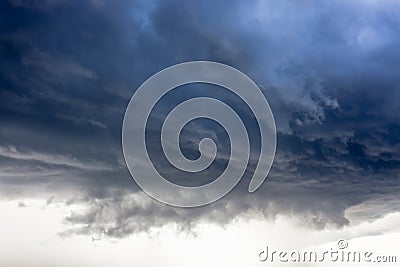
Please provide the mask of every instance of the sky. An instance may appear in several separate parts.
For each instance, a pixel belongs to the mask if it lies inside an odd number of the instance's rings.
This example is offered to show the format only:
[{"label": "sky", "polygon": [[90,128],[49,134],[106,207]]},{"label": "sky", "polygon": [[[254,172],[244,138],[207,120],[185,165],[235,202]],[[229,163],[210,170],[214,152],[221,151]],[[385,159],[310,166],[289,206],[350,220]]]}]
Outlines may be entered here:
[{"label": "sky", "polygon": [[[400,229],[400,94],[398,70],[400,66],[400,3],[394,0],[248,1],[124,1],[89,0],[77,1],[55,0],[4,0],[0,4],[0,217],[0,265],[12,267],[57,266],[133,266],[201,266],[213,264],[223,266],[258,266],[267,264],[258,260],[259,252],[267,245],[283,249],[300,248],[320,248],[333,246],[338,239],[347,239],[351,248],[377,250],[387,255],[398,253]],[[256,192],[249,194],[247,189],[259,154],[259,131],[247,107],[232,95],[217,86],[205,85],[187,85],[168,94],[153,110],[147,132],[149,155],[159,171],[178,184],[193,186],[207,183],[218,177],[227,165],[229,143],[221,126],[209,120],[194,120],[183,129],[180,141],[183,154],[192,160],[199,156],[198,143],[205,137],[215,140],[218,149],[217,158],[209,168],[194,176],[171,167],[160,146],[160,126],[171,109],[184,100],[199,96],[210,96],[230,104],[245,122],[252,142],[250,161],[242,180],[227,196],[209,205],[188,209],[169,206],[152,199],[141,190],[129,174],[122,151],[122,124],[129,101],[137,88],[148,78],[162,69],[179,63],[198,60],[214,61],[232,66],[249,76],[261,89],[273,112],[277,133],[276,155],[268,178]],[[296,263],[292,266],[314,266]]]}]

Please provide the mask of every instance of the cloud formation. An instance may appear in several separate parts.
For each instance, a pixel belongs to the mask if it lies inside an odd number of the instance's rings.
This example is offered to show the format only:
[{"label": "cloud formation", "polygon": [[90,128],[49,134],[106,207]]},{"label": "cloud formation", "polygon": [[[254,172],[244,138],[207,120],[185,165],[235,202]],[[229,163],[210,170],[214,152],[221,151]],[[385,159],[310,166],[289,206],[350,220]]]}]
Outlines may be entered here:
[{"label": "cloud formation", "polygon": [[[236,1],[232,4],[221,1],[78,1],[19,1],[1,2],[2,23],[0,27],[0,142],[1,172],[0,185],[4,196],[17,198],[22,191],[14,188],[42,188],[39,195],[63,198],[70,203],[83,201],[90,206],[86,213],[74,213],[66,219],[71,223],[88,225],[77,232],[88,233],[103,231],[112,236],[120,237],[170,222],[182,223],[183,227],[202,220],[225,223],[239,215],[253,210],[273,219],[279,213],[306,217],[312,226],[323,227],[329,224],[342,225],[348,223],[345,211],[348,207],[378,200],[386,214],[397,209],[396,205],[383,205],[385,199],[399,196],[400,142],[398,72],[400,66],[399,6],[397,1],[323,1],[302,3],[294,1]],[[156,203],[140,192],[126,170],[121,151],[121,127],[125,108],[134,90],[148,77],[167,66],[190,60],[210,60],[229,64],[245,72],[261,87],[273,110],[278,128],[277,155],[270,175],[262,189],[251,195],[246,192],[252,168],[251,163],[243,181],[230,196],[210,206],[192,210],[180,210]],[[182,145],[188,156],[196,156],[199,137],[210,135],[218,140],[224,140],[222,130],[206,121],[188,126]],[[171,105],[192,95],[208,93],[221,97],[217,90],[200,88],[174,95],[158,109],[164,111]],[[220,163],[212,167],[198,180],[207,181],[222,171],[226,154],[219,153]],[[181,180],[187,179],[166,167],[160,169]],[[164,166],[157,149],[153,149],[154,159]],[[149,139],[156,140],[158,131],[154,129]],[[226,97],[227,102],[237,103],[232,97]],[[255,130],[249,118],[249,125],[254,135]]]}]

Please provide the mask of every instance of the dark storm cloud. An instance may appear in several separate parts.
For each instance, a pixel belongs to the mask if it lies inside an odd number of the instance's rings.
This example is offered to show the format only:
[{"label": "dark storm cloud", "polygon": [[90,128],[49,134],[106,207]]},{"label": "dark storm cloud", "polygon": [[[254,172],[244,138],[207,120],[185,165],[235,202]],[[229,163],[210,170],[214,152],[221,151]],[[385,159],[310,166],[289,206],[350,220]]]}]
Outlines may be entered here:
[{"label": "dark storm cloud", "polygon": [[[71,223],[88,225],[75,231],[82,233],[102,232],[118,237],[170,222],[182,223],[182,228],[202,220],[224,223],[244,212],[260,213],[272,218],[280,213],[304,216],[307,222],[321,227],[329,223],[340,225],[347,223],[344,212],[348,207],[373,199],[395,198],[399,194],[400,143],[398,70],[400,66],[399,4],[390,0],[380,4],[374,1],[320,1],[316,2],[282,1],[236,2],[214,1],[32,1],[14,0],[1,2],[0,47],[0,167],[2,196],[15,197],[37,193],[88,205],[88,210],[82,214],[74,213],[66,219]],[[249,175],[245,177],[231,195],[209,206],[190,210],[172,208],[154,201],[139,191],[126,170],[121,151],[121,127],[124,111],[132,93],[145,79],[165,67],[188,60],[211,60],[229,64],[245,72],[260,85],[271,105],[278,128],[278,145],[276,158],[268,180],[260,190],[250,196],[246,191]],[[221,138],[218,129],[208,129],[206,123],[187,128],[188,143],[183,144],[190,157],[199,138],[191,133],[206,134]],[[208,175],[220,172],[216,167]]]}]

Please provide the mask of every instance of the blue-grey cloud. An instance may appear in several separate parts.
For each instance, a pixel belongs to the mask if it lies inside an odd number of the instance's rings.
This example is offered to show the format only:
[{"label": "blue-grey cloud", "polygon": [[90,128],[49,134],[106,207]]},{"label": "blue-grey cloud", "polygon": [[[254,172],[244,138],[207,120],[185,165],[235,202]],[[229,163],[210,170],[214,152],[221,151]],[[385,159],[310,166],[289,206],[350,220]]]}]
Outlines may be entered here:
[{"label": "blue-grey cloud", "polygon": [[[394,197],[399,194],[400,142],[398,70],[400,66],[399,4],[394,1],[254,1],[195,1],[14,1],[1,2],[0,47],[0,174],[0,185],[3,196],[16,197],[29,194],[28,188],[47,197],[56,196],[90,204],[92,208],[88,214],[72,215],[67,220],[72,223],[87,223],[90,227],[82,231],[87,233],[101,229],[110,235],[121,236],[171,221],[186,224],[203,219],[225,223],[244,211],[255,210],[272,217],[279,213],[304,214],[318,225],[333,222],[340,225],[347,222],[344,212],[350,206],[369,201]],[[194,211],[174,209],[149,200],[150,204],[140,205],[148,196],[139,194],[125,167],[121,151],[121,127],[125,109],[134,90],[148,77],[167,66],[190,60],[212,60],[232,65],[252,77],[262,89],[274,112],[278,129],[277,155],[269,178],[262,188],[253,195],[246,195],[248,179],[244,179],[230,196],[218,203]],[[182,148],[188,157],[197,157],[197,141],[205,135],[224,141],[224,133],[217,125],[202,121],[188,125],[183,133]],[[159,130],[156,126],[165,114],[155,114],[154,129],[150,137],[153,157],[163,171],[183,183],[187,180],[185,175],[180,175],[167,164],[156,148]],[[177,93],[156,109],[162,112],[187,97],[209,93],[220,99],[222,94],[210,88],[194,88],[189,95]],[[226,151],[220,150],[218,163],[208,169],[205,177],[197,177],[196,183],[212,179],[224,168]],[[256,128],[249,118],[248,126],[254,134]],[[223,99],[234,104],[236,99],[228,96]],[[104,210],[111,212],[113,216],[103,217]],[[241,111],[246,117],[247,112],[244,107]],[[250,164],[246,178],[252,170]],[[130,200],[138,194],[140,199]]]}]

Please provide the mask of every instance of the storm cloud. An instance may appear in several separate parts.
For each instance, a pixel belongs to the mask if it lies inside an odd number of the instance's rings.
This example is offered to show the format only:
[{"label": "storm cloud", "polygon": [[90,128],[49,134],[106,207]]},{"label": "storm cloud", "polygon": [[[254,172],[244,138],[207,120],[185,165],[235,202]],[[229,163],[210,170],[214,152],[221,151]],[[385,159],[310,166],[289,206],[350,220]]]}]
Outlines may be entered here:
[{"label": "storm cloud", "polygon": [[[302,216],[307,225],[320,228],[332,224],[339,226],[347,224],[346,209],[364,203],[379,202],[383,211],[381,216],[399,209],[396,201],[400,191],[400,94],[398,70],[400,66],[400,4],[394,1],[292,1],[64,1],[32,1],[14,0],[1,2],[0,47],[0,192],[2,198],[16,199],[28,196],[51,198],[71,204],[79,202],[88,208],[71,214],[64,219],[73,226],[71,232],[83,234],[104,233],[111,236],[120,237],[173,222],[186,229],[200,220],[224,224],[243,214],[259,214],[271,219],[280,214]],[[259,85],[270,104],[276,120],[278,135],[277,153],[270,175],[261,189],[249,195],[247,189],[252,170],[251,164],[240,184],[226,197],[216,203],[196,209],[178,209],[156,202],[139,190],[127,171],[121,148],[121,130],[124,113],[130,98],[138,86],[150,76],[168,66],[192,60],[208,60],[229,64],[247,74]],[[207,135],[221,140],[224,132],[214,124],[200,122],[188,126],[182,145],[188,156],[196,156],[199,139]],[[190,96],[208,93],[221,97],[215,89],[195,88],[190,93],[173,95],[169,100],[177,102]],[[220,163],[207,170],[204,182],[221,172],[226,154],[220,153]],[[162,160],[161,150],[152,146],[155,161]],[[158,139],[159,130],[153,129],[151,138]],[[161,171],[175,175],[172,169],[165,166]],[[158,109],[166,111],[172,102]],[[227,101],[236,101],[228,96]]]}]

